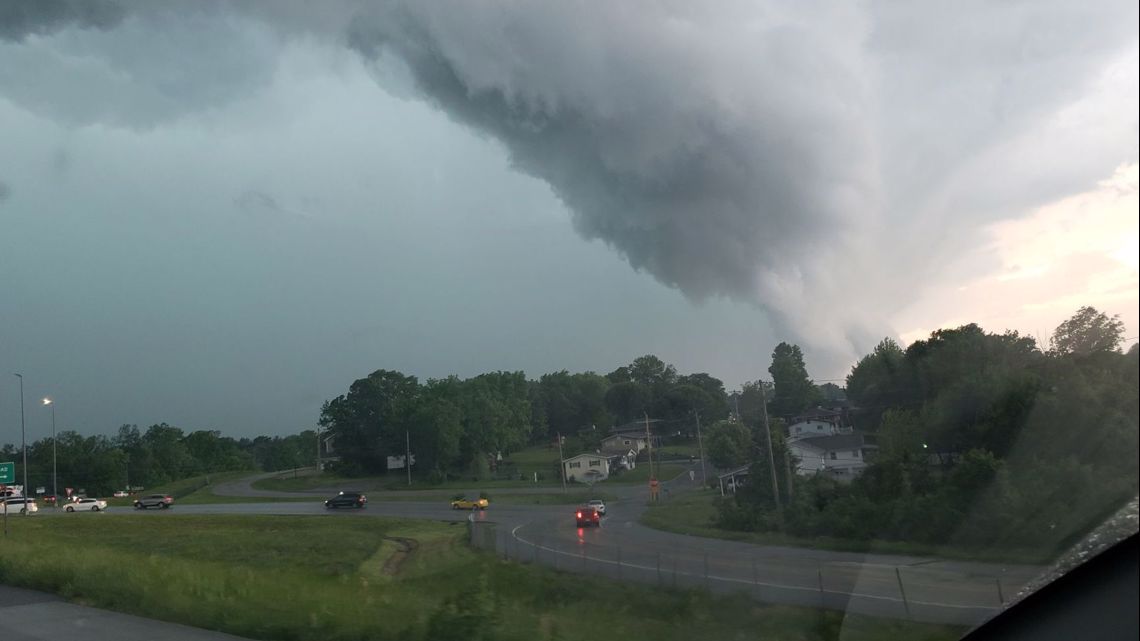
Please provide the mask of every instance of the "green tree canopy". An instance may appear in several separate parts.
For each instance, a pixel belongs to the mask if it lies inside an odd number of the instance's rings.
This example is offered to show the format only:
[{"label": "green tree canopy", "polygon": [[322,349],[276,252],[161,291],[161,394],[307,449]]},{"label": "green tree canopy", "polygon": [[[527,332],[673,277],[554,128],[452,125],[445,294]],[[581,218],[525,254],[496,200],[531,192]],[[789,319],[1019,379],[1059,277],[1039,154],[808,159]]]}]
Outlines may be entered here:
[{"label": "green tree canopy", "polygon": [[777,345],[772,354],[772,363],[768,370],[773,378],[775,397],[769,399],[769,412],[774,416],[789,417],[814,406],[822,400],[821,394],[808,375],[802,352],[799,346],[782,342]]},{"label": "green tree canopy", "polygon": [[1051,350],[1058,354],[1086,354],[1118,351],[1124,339],[1124,325],[1117,314],[1111,317],[1090,306],[1083,306],[1070,318],[1064,321],[1055,329],[1051,338]]}]

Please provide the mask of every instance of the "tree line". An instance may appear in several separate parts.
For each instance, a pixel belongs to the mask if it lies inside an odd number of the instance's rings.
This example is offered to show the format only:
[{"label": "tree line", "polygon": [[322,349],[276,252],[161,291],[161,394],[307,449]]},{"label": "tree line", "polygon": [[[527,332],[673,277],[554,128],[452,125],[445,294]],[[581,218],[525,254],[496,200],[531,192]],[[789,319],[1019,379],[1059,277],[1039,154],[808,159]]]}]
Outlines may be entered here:
[{"label": "tree line", "polygon": [[690,434],[698,420],[714,421],[728,416],[728,397],[722,381],[706,373],[679,374],[675,367],[650,354],[608,373],[558,371],[530,380],[521,372],[492,372],[465,379],[454,376],[420,382],[416,377],[389,370],[379,370],[352,383],[347,393],[323,404],[320,423],[332,439],[339,460],[337,470],[348,475],[385,472],[388,457],[402,457],[410,442],[417,472],[436,480],[458,474],[479,476],[486,473],[491,460],[534,444],[555,442],[559,436],[570,438],[576,447],[595,447],[611,427],[651,417],[673,433]]},{"label": "tree line", "polygon": [[[84,436],[72,430],[58,431],[55,443],[56,478],[60,495],[69,487],[99,497],[130,487],[150,488],[178,479],[225,471],[289,469],[313,464],[316,450],[316,433],[313,429],[296,435],[234,439],[214,430],[196,430],[188,433],[177,427],[162,423],[140,430],[136,425],[122,425],[114,437],[102,435]],[[47,494],[53,492],[53,440],[49,437],[28,444],[28,479],[30,493],[37,487],[44,487]],[[0,460],[22,462],[22,454],[17,446],[7,444],[0,448]],[[22,472],[17,475],[17,482],[22,483]]]},{"label": "tree line", "polygon": [[1052,552],[1065,546],[1138,493],[1138,352],[1136,346],[1122,354],[1123,326],[1119,320],[1086,306],[1058,327],[1047,350],[1015,332],[987,333],[975,324],[937,331],[904,349],[888,338],[856,363],[846,380],[852,421],[878,444],[875,459],[855,481],[843,484],[825,476],[794,478],[787,473],[785,436],[779,422],[769,424],[777,475],[774,485],[762,424],[747,416],[750,470],[748,485],[718,504],[717,523],[723,528],[864,540],[879,539],[988,548],[1022,548]]}]

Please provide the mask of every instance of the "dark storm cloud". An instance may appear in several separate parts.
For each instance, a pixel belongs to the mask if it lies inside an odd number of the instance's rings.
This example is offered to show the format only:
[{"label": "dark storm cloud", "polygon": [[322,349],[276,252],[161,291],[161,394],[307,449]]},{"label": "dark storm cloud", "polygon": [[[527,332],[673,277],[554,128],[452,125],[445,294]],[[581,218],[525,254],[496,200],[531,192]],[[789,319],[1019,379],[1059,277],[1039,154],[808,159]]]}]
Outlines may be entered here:
[{"label": "dark storm cloud", "polygon": [[[1110,171],[1121,159],[1099,148],[1059,173],[1054,194],[1040,191],[1041,166],[1026,167],[1025,148],[1049,158],[1049,140],[1021,140],[1082,94],[1090,79],[1135,39],[1133,20],[1105,20],[1112,11],[1135,17],[1136,7],[1114,1],[1077,6],[1064,2],[928,10],[885,3],[829,3],[824,11],[809,3],[745,3],[563,4],[495,2],[457,6],[397,1],[358,15],[347,31],[349,45],[382,65],[388,53],[405,64],[423,96],[453,118],[504,143],[517,169],[546,181],[573,212],[575,227],[586,238],[604,240],[633,265],[696,300],[722,295],[758,303],[776,320],[779,333],[855,353],[888,331],[882,321],[906,302],[898,293],[916,288],[944,256],[974,241],[980,225],[1086,185]],[[965,187],[954,179],[972,173],[990,176]],[[842,314],[821,312],[839,302]]]},{"label": "dark storm cloud", "polygon": [[20,41],[31,35],[49,34],[67,27],[107,29],[121,23],[127,11],[119,3],[108,0],[0,0],[0,40]]},{"label": "dark storm cloud", "polygon": [[504,142],[517,169],[547,181],[573,212],[576,229],[586,238],[603,240],[624,255],[631,265],[698,300],[717,295],[755,300],[762,289],[761,275],[793,262],[804,243],[824,229],[840,238],[848,223],[846,211],[874,207],[875,183],[862,162],[875,154],[869,143],[867,103],[858,80],[845,69],[843,38],[821,47],[816,33],[800,24],[788,24],[755,54],[780,62],[765,80],[803,95],[827,88],[843,102],[788,103],[788,96],[737,83],[716,87],[732,64],[753,64],[731,52],[702,51],[700,42],[663,38],[666,17],[618,12],[619,27],[598,25],[587,42],[562,35],[584,29],[590,21],[580,10],[569,16],[549,6],[528,10],[519,5],[500,22],[475,19],[479,27],[490,27],[474,41],[447,40],[462,18],[449,19],[442,13],[395,6],[389,14],[355,20],[349,32],[349,45],[373,58],[387,48],[408,64],[422,93],[447,114]]},{"label": "dark storm cloud", "polygon": [[[406,73],[420,96],[460,123],[501,142],[517,170],[545,181],[569,208],[578,234],[605,242],[634,266],[695,300],[724,296],[758,305],[772,315],[780,334],[853,355],[889,331],[885,322],[951,256],[977,242],[977,229],[994,220],[1085,187],[1120,163],[1117,130],[1078,139],[1079,151],[1044,128],[1065,106],[1083,97],[1091,79],[1135,40],[1136,4],[1111,0],[1001,4],[912,5],[885,2],[787,3],[522,3],[489,1],[461,4],[410,2],[214,2],[183,4],[132,3],[129,19],[108,4],[106,18],[86,14],[88,3],[52,3],[38,23],[22,17],[22,32],[118,24],[113,38],[59,38],[69,59],[26,72],[42,56],[12,51],[12,69],[0,71],[9,99],[69,121],[146,126],[240,99],[268,82],[283,48],[301,40],[348,46],[372,61],[387,89],[407,95],[389,81]],[[103,75],[104,89],[88,100],[62,100],[78,74]],[[245,212],[284,212],[272,196],[245,194],[236,202]],[[94,71],[69,62],[95,60]]]}]

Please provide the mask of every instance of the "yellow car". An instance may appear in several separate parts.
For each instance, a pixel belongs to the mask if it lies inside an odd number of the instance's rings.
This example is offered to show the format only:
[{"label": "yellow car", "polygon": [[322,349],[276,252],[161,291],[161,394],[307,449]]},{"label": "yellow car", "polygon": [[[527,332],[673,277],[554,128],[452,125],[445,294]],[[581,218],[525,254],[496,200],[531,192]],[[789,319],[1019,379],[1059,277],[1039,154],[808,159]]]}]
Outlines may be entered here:
[{"label": "yellow car", "polygon": [[486,498],[481,498],[473,500],[465,498],[458,498],[451,501],[451,509],[484,510],[489,507],[489,502]]}]

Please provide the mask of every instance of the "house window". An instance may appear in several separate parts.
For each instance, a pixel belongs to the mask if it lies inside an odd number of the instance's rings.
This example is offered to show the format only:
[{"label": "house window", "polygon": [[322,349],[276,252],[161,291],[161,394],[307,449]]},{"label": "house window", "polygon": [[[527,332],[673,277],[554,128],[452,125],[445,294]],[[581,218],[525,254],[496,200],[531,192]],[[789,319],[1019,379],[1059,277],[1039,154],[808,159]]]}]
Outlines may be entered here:
[{"label": "house window", "polygon": [[829,452],[830,458],[832,460],[837,460],[837,452]]},{"label": "house window", "polygon": [[626,445],[630,445],[630,440],[624,440],[624,444]]},{"label": "house window", "polygon": [[859,451],[853,451],[852,450],[851,455],[853,458],[858,458],[859,456]]},{"label": "house window", "polygon": [[820,425],[816,425],[816,429],[817,431],[821,431],[822,430],[822,426]]},{"label": "house window", "polygon": [[579,462],[570,462],[569,464],[569,468],[579,468],[581,467],[581,463]]},{"label": "house window", "polygon": [[601,461],[596,459],[593,459],[589,460],[589,466],[592,467],[599,467],[601,463]]}]

